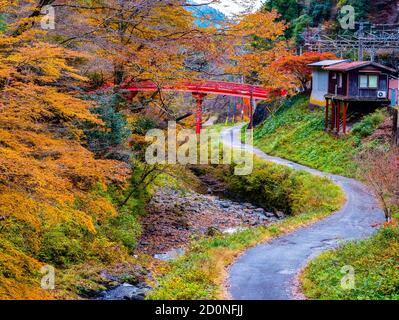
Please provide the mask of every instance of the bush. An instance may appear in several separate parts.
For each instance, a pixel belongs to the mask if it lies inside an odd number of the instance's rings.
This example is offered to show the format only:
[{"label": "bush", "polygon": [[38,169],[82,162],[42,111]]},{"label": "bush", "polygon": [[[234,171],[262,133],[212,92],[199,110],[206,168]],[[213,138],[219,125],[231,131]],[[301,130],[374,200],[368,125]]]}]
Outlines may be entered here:
[{"label": "bush", "polygon": [[158,124],[156,120],[148,117],[141,117],[134,123],[133,128],[133,133],[139,135],[146,135],[149,130],[157,128]]},{"label": "bush", "polygon": [[353,127],[351,132],[353,136],[358,136],[362,138],[364,138],[370,136],[374,131],[384,120],[386,116],[383,110],[377,110],[377,111],[364,117],[361,122],[356,123]]},{"label": "bush", "polygon": [[325,199],[330,199],[338,196],[340,192],[339,188],[333,185],[329,179],[313,176],[305,172],[295,171],[287,167],[268,163],[264,161],[256,161],[254,167],[253,174],[246,176],[235,176],[232,168],[219,173],[220,178],[224,180],[230,192],[239,198],[256,204],[269,211],[281,211],[287,214],[296,215],[303,213],[309,210],[321,209]]},{"label": "bush", "polygon": [[96,106],[90,109],[90,111],[98,116],[105,123],[105,128],[91,127],[85,131],[89,144],[90,149],[95,152],[101,152],[116,147],[121,144],[124,143],[131,134],[131,132],[128,127],[128,123],[124,115],[117,111],[119,104],[124,103],[124,98],[117,94],[102,94],[89,98],[96,102]]},{"label": "bush", "polygon": [[[370,239],[362,241],[347,244],[339,248],[335,251],[325,253],[310,263],[306,268],[302,276],[302,283],[304,292],[310,299],[382,300],[390,299],[395,300],[399,299],[399,271],[398,267],[399,247],[399,226],[392,224],[382,228],[377,234]],[[340,286],[343,275],[340,271],[342,267],[347,265],[352,266],[355,272],[355,287],[351,290],[345,290]]]},{"label": "bush", "polygon": [[[83,235],[75,233],[79,228],[78,226],[74,227],[65,225],[61,225],[44,234],[39,257],[42,261],[53,264],[59,267],[65,267],[69,265],[83,262],[86,257],[86,253],[82,245],[82,241]],[[75,234],[71,234],[72,229]]]},{"label": "bush", "polygon": [[104,228],[107,235],[111,240],[120,243],[124,246],[131,252],[136,248],[137,243],[137,239],[140,237],[142,229],[137,217],[137,215],[128,208],[126,208],[121,210],[117,217],[111,219]]},{"label": "bush", "polygon": [[262,164],[254,168],[253,174],[246,176],[237,176],[233,174],[226,176],[226,181],[231,192],[240,198],[257,204],[270,211],[282,211],[291,214],[292,210],[290,200],[290,194],[292,190],[292,186],[293,182],[291,174],[285,167],[277,166],[271,166],[266,164]]},{"label": "bush", "polygon": [[4,33],[7,29],[7,25],[6,18],[5,14],[0,14],[0,33]]}]

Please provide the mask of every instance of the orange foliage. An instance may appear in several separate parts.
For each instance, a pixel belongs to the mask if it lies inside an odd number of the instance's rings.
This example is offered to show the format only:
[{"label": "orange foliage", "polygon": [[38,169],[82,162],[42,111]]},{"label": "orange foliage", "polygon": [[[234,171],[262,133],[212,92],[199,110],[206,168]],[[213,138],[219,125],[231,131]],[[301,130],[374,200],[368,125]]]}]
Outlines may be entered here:
[{"label": "orange foliage", "polygon": [[230,35],[234,40],[230,49],[230,58],[235,61],[235,66],[228,68],[228,71],[244,75],[247,79],[246,81],[258,82],[264,86],[276,89],[282,88],[286,82],[286,78],[275,70],[271,69],[270,66],[276,59],[288,53],[287,44],[281,37],[282,37],[287,26],[281,21],[277,21],[279,14],[275,11],[263,11],[247,15],[242,18],[239,23],[230,27]]},{"label": "orange foliage", "polygon": [[15,249],[13,245],[8,242],[4,239],[0,239],[0,298],[9,300],[18,299],[34,300],[43,299],[52,299],[52,297],[47,291],[40,288],[39,282],[36,278],[37,274],[43,265],[35,259],[28,256],[20,251]]},{"label": "orange foliage", "polygon": [[230,27],[230,35],[234,40],[229,48],[230,58],[236,62],[235,67],[230,67],[228,71],[243,75],[250,81],[257,82],[265,86],[275,89],[284,89],[290,92],[294,92],[297,88],[302,87],[305,91],[311,76],[311,70],[307,65],[313,62],[326,59],[336,59],[335,54],[327,53],[307,52],[300,56],[292,54],[291,44],[283,38],[287,25],[282,21],[278,21],[279,16],[276,11],[266,12],[258,12],[244,16],[239,23]]},{"label": "orange foliage", "polygon": [[289,54],[284,56],[272,63],[271,68],[277,72],[283,73],[287,76],[288,84],[289,82],[294,89],[300,87],[305,91],[309,89],[308,84],[311,78],[311,69],[308,65],[315,62],[323,60],[336,59],[338,58],[332,53],[306,52],[301,56]]},{"label": "orange foliage", "polygon": [[[139,80],[146,80],[150,79],[158,83],[177,81],[182,78],[190,77],[191,73],[184,67],[188,52],[194,48],[199,48],[203,43],[199,40],[203,38],[200,32],[194,28],[194,18],[184,7],[180,0],[156,1],[125,1],[107,0],[104,6],[103,1],[91,1],[77,10],[77,14],[73,14],[68,18],[73,20],[74,24],[85,26],[85,32],[92,45],[82,48],[96,56],[99,61],[106,61],[107,65],[111,63],[115,83],[119,84],[128,78]],[[104,24],[106,28],[98,28]]]},{"label": "orange foliage", "polygon": [[[113,182],[121,184],[125,182],[129,171],[125,165],[116,161],[96,160],[94,155],[82,146],[84,139],[82,124],[88,122],[102,126],[102,122],[89,112],[90,103],[80,99],[72,92],[65,89],[62,85],[85,80],[71,64],[78,58],[83,59],[83,55],[46,42],[44,32],[30,29],[17,36],[11,35],[13,24],[11,24],[10,35],[0,34],[0,44],[2,48],[0,55],[0,299],[47,299],[51,297],[50,293],[40,289],[40,269],[42,265],[39,256],[43,243],[43,237],[54,228],[72,223],[89,235],[94,236],[97,232],[97,225],[116,215],[116,209],[106,198],[90,193],[92,189],[99,185],[105,190],[108,183]],[[101,255],[100,246],[109,247],[110,242],[96,240],[87,245],[96,246]],[[80,206],[76,206],[77,199],[85,203]],[[60,83],[61,89],[52,85]],[[16,27],[22,20],[15,22]],[[5,5],[0,1],[0,7]]]}]

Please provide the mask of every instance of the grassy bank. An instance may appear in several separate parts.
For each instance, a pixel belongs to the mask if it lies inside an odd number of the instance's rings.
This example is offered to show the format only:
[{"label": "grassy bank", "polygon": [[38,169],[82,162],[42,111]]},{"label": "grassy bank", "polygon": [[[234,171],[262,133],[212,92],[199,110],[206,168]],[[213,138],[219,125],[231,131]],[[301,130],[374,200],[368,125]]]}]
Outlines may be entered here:
[{"label": "grassy bank", "polygon": [[[158,276],[160,285],[149,295],[148,299],[171,299],[175,300],[188,299],[215,299],[223,297],[223,282],[225,278],[225,268],[232,263],[237,255],[255,245],[294,230],[302,226],[308,225],[326,216],[337,210],[342,206],[344,199],[342,191],[330,181],[324,178],[315,177],[307,173],[295,172],[288,168],[260,161],[255,163],[255,168],[253,174],[247,177],[236,178],[230,186],[233,190],[245,193],[250,192],[247,188],[253,188],[253,193],[259,193],[263,201],[263,206],[267,207],[266,199],[277,202],[282,206],[288,206],[292,215],[284,221],[264,227],[253,228],[230,235],[220,235],[210,238],[203,238],[195,240],[190,244],[187,254],[175,261],[164,265]],[[285,186],[293,189],[288,197],[281,197],[281,189],[275,188],[275,184],[264,183],[275,179]],[[226,172],[222,172],[228,178],[232,177]]]},{"label": "grassy bank", "polygon": [[[324,110],[309,111],[307,97],[297,96],[286,101],[284,106],[271,118],[265,121],[263,125],[255,130],[255,145],[267,153],[289,159],[320,170],[346,176],[362,178],[362,174],[356,170],[359,165],[356,159],[363,152],[373,149],[382,150],[389,150],[388,142],[374,133],[376,128],[386,119],[387,115],[384,110],[378,110],[366,116],[353,126],[350,134],[345,137],[337,138],[324,132]],[[324,253],[308,265],[301,277],[304,294],[311,299],[334,299],[338,300],[349,299],[398,299],[399,295],[399,227],[394,224],[383,228],[373,237],[364,241],[347,244],[335,251]],[[345,290],[341,285],[341,281],[346,274],[340,271],[346,266],[353,268],[355,275],[355,285],[353,289]]]},{"label": "grassy bank", "polygon": [[[323,254],[308,265],[301,277],[304,294],[310,299],[357,300],[383,300],[388,299],[399,300],[399,226],[395,223],[384,227],[373,237],[367,240],[356,243],[347,244],[343,246],[335,251],[328,252]],[[350,266],[354,272],[354,288],[345,290],[341,285],[341,281],[345,274],[341,273],[341,269],[345,266]]]},{"label": "grassy bank", "polygon": [[378,125],[384,120],[385,115],[381,110],[366,117],[360,122],[353,127],[352,133],[344,137],[337,138],[330,134],[324,132],[324,111],[320,110],[310,111],[308,105],[308,98],[303,96],[297,96],[286,100],[283,106],[278,112],[264,122],[264,124],[256,129],[254,135],[254,141],[255,145],[266,153],[288,159],[326,172],[343,175],[351,177],[355,176],[357,166],[353,158],[362,148],[367,146],[362,145],[362,138],[366,137],[371,134]]}]

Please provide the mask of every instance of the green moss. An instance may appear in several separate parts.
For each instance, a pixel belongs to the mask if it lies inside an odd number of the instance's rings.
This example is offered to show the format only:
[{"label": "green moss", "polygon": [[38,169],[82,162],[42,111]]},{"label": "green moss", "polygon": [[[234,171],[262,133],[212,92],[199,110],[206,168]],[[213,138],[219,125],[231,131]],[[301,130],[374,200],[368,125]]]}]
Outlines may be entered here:
[{"label": "green moss", "polygon": [[122,209],[117,217],[111,219],[103,228],[109,239],[118,243],[120,243],[130,251],[128,252],[133,252],[137,244],[137,240],[140,236],[142,232],[142,228],[138,218],[137,214],[128,209]]}]

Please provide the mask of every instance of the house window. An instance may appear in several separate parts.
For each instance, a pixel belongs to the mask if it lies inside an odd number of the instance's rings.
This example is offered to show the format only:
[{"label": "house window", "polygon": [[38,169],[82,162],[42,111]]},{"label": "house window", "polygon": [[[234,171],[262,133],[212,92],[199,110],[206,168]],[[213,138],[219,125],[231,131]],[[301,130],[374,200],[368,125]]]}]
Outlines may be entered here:
[{"label": "house window", "polygon": [[378,88],[378,77],[375,75],[371,75],[373,76],[368,76],[369,82],[369,88]]},{"label": "house window", "polygon": [[378,87],[378,76],[376,75],[360,75],[359,79],[360,84],[360,88],[367,89],[377,89]]}]

